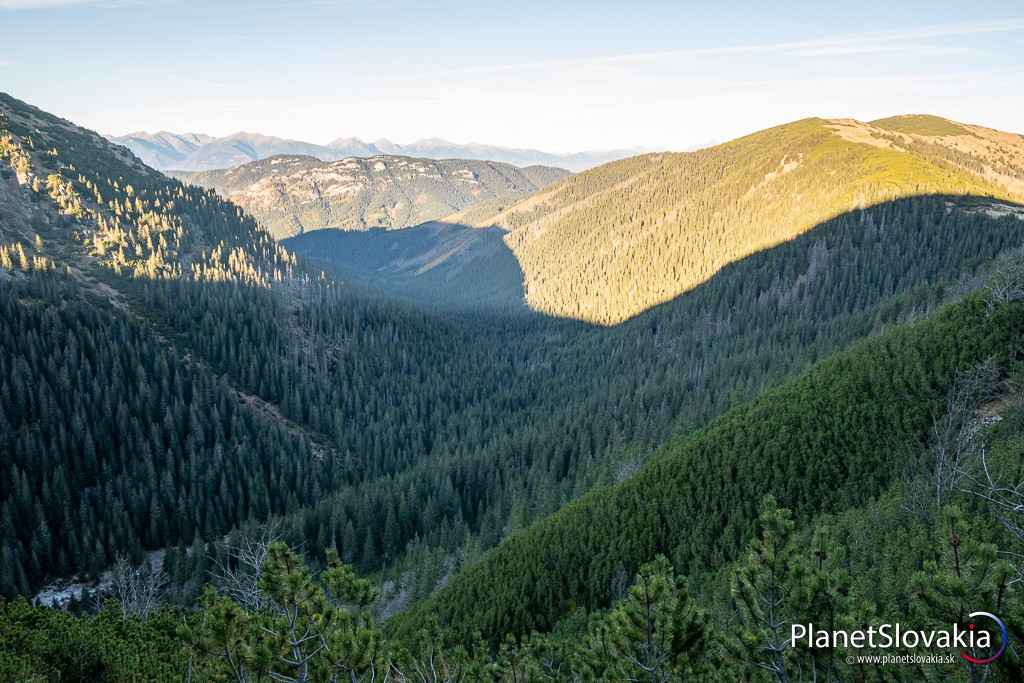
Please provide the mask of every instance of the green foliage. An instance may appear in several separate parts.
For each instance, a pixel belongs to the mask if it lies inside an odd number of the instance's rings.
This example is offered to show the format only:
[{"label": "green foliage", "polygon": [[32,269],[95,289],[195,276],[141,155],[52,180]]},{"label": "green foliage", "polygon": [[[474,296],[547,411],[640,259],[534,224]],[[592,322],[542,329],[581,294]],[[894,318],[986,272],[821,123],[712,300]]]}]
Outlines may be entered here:
[{"label": "green foliage", "polygon": [[231,389],[214,375],[182,363],[144,325],[91,302],[62,275],[39,275],[6,285],[0,301],[0,365],[5,379],[0,387],[0,446],[4,453],[4,475],[0,480],[0,576],[5,577],[0,589],[5,595],[25,594],[47,576],[77,573],[92,577],[111,564],[119,553],[129,553],[137,564],[145,550],[218,537],[244,521],[287,510],[286,497],[270,497],[277,484],[299,475],[296,457],[310,459],[310,444],[238,401]]},{"label": "green foliage", "polygon": [[736,559],[751,535],[757,513],[752,502],[768,490],[799,515],[842,510],[862,504],[892,484],[899,471],[896,464],[923,443],[955,369],[999,353],[1014,358],[1024,330],[1024,317],[1015,303],[989,316],[983,303],[973,299],[940,312],[933,320],[898,329],[821,362],[800,378],[767,392],[761,399],[727,413],[696,434],[670,443],[638,474],[618,486],[594,492],[507,541],[474,567],[469,567],[428,600],[397,620],[399,633],[414,629],[425,613],[434,613],[464,637],[478,629],[492,639],[505,632],[522,633],[547,629],[577,605],[596,607],[607,605],[617,567],[636,568],[660,552],[668,555],[680,573],[704,572]]},{"label": "green foliage", "polygon": [[265,286],[293,276],[296,258],[275,244],[271,236],[243,211],[208,191],[171,180],[139,163],[136,159],[92,132],[86,131],[0,92],[0,157],[15,169],[19,180],[37,201],[50,200],[57,211],[45,217],[48,232],[66,245],[71,241],[119,273],[146,278],[175,278],[186,276],[205,281],[236,281]]},{"label": "green foliage", "polygon": [[110,682],[179,680],[189,666],[188,655],[175,630],[183,615],[173,611],[165,611],[144,622],[133,619],[125,622],[113,611],[105,611],[95,616],[75,616],[63,611],[31,606],[22,599],[7,603],[0,598],[0,680],[32,682],[55,681]]},{"label": "green foliage", "polygon": [[704,670],[707,662],[703,661],[708,615],[691,603],[684,585],[676,580],[672,566],[664,556],[658,556],[655,560],[641,568],[627,595],[610,614],[610,654],[614,664],[603,675],[620,680],[670,681],[684,679]]},{"label": "green foliage", "polygon": [[[1011,372],[1020,360],[1024,318],[1013,281],[999,303],[971,297],[920,323],[886,332],[895,323],[922,317],[974,287],[994,258],[1022,246],[1019,219],[989,216],[984,200],[937,194],[872,204],[908,190],[991,191],[957,170],[972,161],[913,142],[916,153],[847,144],[817,120],[747,138],[680,164],[668,157],[631,160],[552,190],[581,224],[642,226],[712,224],[715,245],[730,245],[727,226],[744,230],[692,290],[612,329],[534,316],[440,315],[415,311],[325,280],[313,280],[251,220],[215,196],[151,173],[99,137],[2,96],[3,210],[11,205],[0,261],[0,591],[28,595],[55,575],[94,579],[122,552],[139,562],[148,550],[162,550],[173,599],[188,603],[226,552],[215,542],[270,520],[292,547],[304,547],[313,565],[285,545],[272,545],[259,577],[260,608],[207,591],[196,612],[162,612],[144,622],[109,609],[81,618],[16,602],[3,605],[3,674],[16,680],[43,677],[166,680],[190,671],[194,680],[322,680],[434,669],[463,680],[754,679],[767,675],[849,678],[835,651],[779,652],[778,628],[799,619],[840,625],[907,616],[939,622],[968,605],[967,595],[1005,610],[1013,633],[1021,632],[1020,598],[1004,564],[1008,533],[995,517],[970,528],[978,543],[951,574],[934,516],[911,514],[900,500],[903,465],[923,452],[955,371],[991,357]],[[770,215],[800,236],[743,258],[758,221]],[[658,275],[605,311],[616,314],[675,292]],[[652,164],[672,178],[650,203],[629,183]],[[821,185],[828,219],[813,227],[795,189]],[[663,266],[658,248],[600,286],[629,293],[636,264]],[[394,620],[389,640],[370,615],[403,609],[412,584],[416,599],[441,589]],[[524,231],[551,219],[542,202],[508,214]],[[1009,437],[998,450],[1009,477],[1020,473],[1019,442]],[[348,564],[383,573],[390,603]],[[1020,661],[1010,655],[984,674],[1013,681]],[[744,194],[757,191],[715,217],[716,191]],[[696,249],[670,283],[686,282],[702,258]],[[624,215],[623,191],[654,213]],[[756,507],[766,491],[789,509]],[[775,157],[779,141],[806,158]],[[764,618],[773,591],[782,618]],[[671,206],[690,217],[656,215]]]},{"label": "green foliage", "polygon": [[[1016,572],[1006,557],[1000,558],[996,545],[977,537],[980,525],[970,523],[963,510],[951,505],[943,511],[935,526],[929,559],[925,560],[922,569],[912,575],[910,584],[915,598],[912,605],[917,622],[925,626],[942,626],[955,623],[965,627],[970,622],[969,613],[977,611],[989,611],[999,615],[1021,615],[1020,592],[1010,590],[1010,583],[1016,579]],[[968,669],[972,680],[984,680],[984,670],[964,662],[963,666]],[[996,642],[1001,636],[987,620],[977,620],[977,628],[988,629]],[[1020,671],[1020,664],[1012,654],[998,665],[1004,670],[1011,667]],[[974,657],[986,657],[990,652],[970,651]]]},{"label": "green foliage", "polygon": [[783,679],[788,668],[786,658],[789,642],[790,625],[796,620],[787,617],[795,603],[793,592],[796,586],[792,538],[794,524],[787,511],[779,509],[774,499],[769,496],[764,499],[758,521],[761,528],[759,535],[751,542],[747,557],[740,563],[734,575],[732,593],[739,607],[742,629],[738,635],[740,646],[735,650],[741,655],[749,656],[753,669],[761,668]]},{"label": "green foliage", "polygon": [[367,609],[375,596],[367,581],[356,576],[351,568],[339,562],[336,554],[328,557],[328,566],[319,578],[313,576],[304,558],[282,543],[273,543],[262,566],[258,587],[266,597],[266,609],[252,613],[235,603],[208,590],[204,598],[202,616],[181,631],[181,636],[191,644],[197,656],[211,667],[213,676],[237,681],[258,680],[268,676],[276,681],[376,680],[389,670],[390,664],[385,661],[381,634],[375,627]]},{"label": "green foliage", "polygon": [[[981,515],[972,523],[956,508],[933,524],[915,516],[893,517],[879,501],[797,527],[791,512],[767,496],[760,507],[759,531],[748,544],[744,557],[722,569],[733,587],[734,600],[712,601],[717,620],[699,606],[663,555],[642,567],[624,596],[607,611],[573,615],[550,632],[517,639],[507,634],[495,648],[451,644],[449,635],[430,619],[405,642],[388,641],[366,611],[376,591],[333,555],[317,577],[301,556],[282,544],[270,545],[258,586],[267,595],[260,608],[246,608],[208,589],[196,613],[163,612],[145,622],[123,621],[114,609],[93,617],[79,617],[18,602],[0,609],[1,671],[22,681],[58,675],[63,680],[128,680],[123,671],[144,672],[145,680],[290,680],[367,680],[508,681],[851,680],[1019,680],[1019,656],[1012,650],[993,666],[975,667],[957,664],[875,667],[848,661],[848,655],[873,653],[844,646],[811,648],[787,642],[790,624],[814,624],[820,631],[865,629],[868,624],[899,621],[925,630],[962,622],[968,609],[995,610],[1015,628],[1022,617],[1021,595],[987,541],[955,543],[943,535],[948,526],[973,537],[998,539],[1000,528]],[[895,604],[873,584],[880,576],[867,576],[858,584],[846,570],[874,560],[835,542],[855,529],[875,534],[880,551],[898,560],[903,573],[883,570],[885,586],[899,593],[913,583],[914,595],[903,593],[904,605]],[[954,553],[961,551],[959,562],[926,562],[910,583],[902,583],[920,553]],[[928,656],[938,653],[923,646],[910,651]],[[62,645],[60,653],[49,650],[53,638]],[[899,531],[914,531],[910,545]],[[902,497],[897,485],[885,497]]]},{"label": "green foliage", "polygon": [[854,604],[849,595],[849,578],[837,556],[842,547],[833,542],[826,526],[815,526],[809,547],[803,545],[790,512],[782,507],[769,495],[764,498],[758,519],[759,533],[750,541],[745,555],[730,569],[732,599],[736,607],[735,632],[726,634],[723,642],[730,662],[745,672],[745,677],[755,680],[762,676],[781,681],[805,679],[831,681],[844,680],[843,657],[835,647],[810,649],[791,642],[793,624],[812,624],[823,631],[856,630],[861,624],[854,617]]}]

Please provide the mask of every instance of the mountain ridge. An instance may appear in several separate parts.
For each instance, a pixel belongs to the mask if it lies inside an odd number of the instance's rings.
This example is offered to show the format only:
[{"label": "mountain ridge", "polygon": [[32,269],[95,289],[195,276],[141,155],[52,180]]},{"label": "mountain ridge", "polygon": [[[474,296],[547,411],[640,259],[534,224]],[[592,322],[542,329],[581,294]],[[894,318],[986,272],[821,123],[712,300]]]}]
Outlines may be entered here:
[{"label": "mountain ridge", "polygon": [[452,159],[435,160],[395,155],[377,155],[369,157],[346,157],[329,163],[310,156],[277,155],[228,169],[190,173],[172,172],[174,176],[184,181],[216,191],[257,218],[279,239],[325,228],[360,230],[375,228],[402,228],[432,220],[482,201],[513,201],[516,196],[526,195],[569,175],[564,169],[539,166],[518,167],[498,162]]},{"label": "mountain ridge", "polygon": [[643,152],[642,148],[582,151],[575,153],[561,154],[526,148],[518,148],[478,143],[457,143],[440,138],[425,138],[406,144],[397,144],[383,137],[369,142],[356,137],[339,137],[324,145],[242,131],[220,137],[197,133],[155,132],[138,131],[122,135],[106,135],[109,140],[127,147],[154,169],[196,172],[222,169],[264,159],[279,154],[305,154],[326,161],[335,161],[347,157],[368,157],[385,154],[436,159],[465,159],[506,163],[518,166],[540,165],[565,167],[574,172]]},{"label": "mountain ridge", "polygon": [[[810,118],[763,130],[723,144],[688,153],[655,153],[618,161],[575,175],[525,197],[482,201],[436,221],[449,227],[444,233],[425,225],[425,234],[358,239],[358,254],[373,254],[372,238],[381,239],[381,252],[371,259],[380,266],[368,278],[386,289],[413,291],[420,300],[433,291],[440,300],[475,288],[467,274],[487,271],[486,264],[470,262],[489,253],[515,257],[519,269],[495,267],[510,291],[523,292],[529,309],[600,324],[616,324],[688,291],[737,259],[792,239],[832,217],[898,198],[926,194],[949,195],[950,207],[957,205],[956,195],[991,198],[985,211],[1020,214],[1020,207],[999,204],[1024,199],[1024,139],[1019,135],[928,116],[910,115],[867,123],[849,119]],[[458,268],[437,276],[456,261],[435,261],[412,273],[403,264],[443,249],[460,225],[463,230],[494,228],[504,231],[505,250],[469,250],[459,253]],[[316,248],[324,248],[324,259],[353,274],[361,271],[341,239],[325,238],[292,243],[308,257],[319,258]],[[382,246],[398,239],[403,239],[402,263]],[[521,280],[512,284],[509,276],[518,271]]]},{"label": "mountain ridge", "polygon": [[716,146],[688,153],[655,153],[614,162],[583,172],[509,205],[471,207],[442,219],[448,223],[504,229],[506,243],[521,265],[528,303],[534,310],[611,325],[689,290],[734,259],[789,240],[832,216],[903,196],[927,194],[962,194],[1014,201],[1024,198],[1024,137],[982,127],[956,123],[958,135],[924,136],[907,128],[936,123],[912,117],[900,119],[901,131],[846,119],[810,118],[771,128]]}]

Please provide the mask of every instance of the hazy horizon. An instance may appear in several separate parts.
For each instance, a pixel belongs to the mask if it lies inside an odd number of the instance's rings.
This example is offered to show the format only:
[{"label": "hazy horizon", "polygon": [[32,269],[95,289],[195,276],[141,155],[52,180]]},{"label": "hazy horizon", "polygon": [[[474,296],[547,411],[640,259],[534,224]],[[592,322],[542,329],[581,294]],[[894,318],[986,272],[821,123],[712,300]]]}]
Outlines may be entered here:
[{"label": "hazy horizon", "polygon": [[0,0],[0,89],[106,135],[164,131],[224,136],[243,131],[322,144],[343,136],[406,143],[427,138],[567,153],[600,149],[688,149],[809,116],[873,119],[898,114],[925,113],[1010,131],[1023,130],[1018,112],[1024,110],[1024,16],[1007,16],[1004,2],[978,2],[967,8],[940,8],[927,3],[859,3],[856,7],[823,9],[804,1],[773,9],[649,2],[628,8],[609,3],[520,4],[516,8],[470,7],[448,3],[293,1],[195,5],[175,0]]},{"label": "hazy horizon", "polygon": [[[383,135],[374,138],[340,135],[327,140],[313,140],[272,135],[263,131],[247,130],[238,130],[224,135],[210,136],[216,139],[222,139],[246,135],[274,137],[282,139],[325,146],[343,139],[353,139],[369,145],[385,142],[399,146],[408,146],[424,143],[434,142],[465,146],[477,145],[506,147],[510,149],[535,149],[542,152],[549,151],[528,146],[499,145],[484,140],[455,140],[434,136],[430,136],[407,140],[396,140]],[[122,138],[131,136],[168,134],[184,136],[189,135],[208,135],[204,131],[190,130],[149,130],[140,129],[121,133],[112,133],[100,130],[95,132],[114,138]],[[588,148],[554,153],[567,156],[577,153],[589,151],[611,151],[606,148]],[[668,148],[663,148],[634,145],[622,149],[644,152]],[[720,141],[709,141],[689,148],[715,144]]]}]

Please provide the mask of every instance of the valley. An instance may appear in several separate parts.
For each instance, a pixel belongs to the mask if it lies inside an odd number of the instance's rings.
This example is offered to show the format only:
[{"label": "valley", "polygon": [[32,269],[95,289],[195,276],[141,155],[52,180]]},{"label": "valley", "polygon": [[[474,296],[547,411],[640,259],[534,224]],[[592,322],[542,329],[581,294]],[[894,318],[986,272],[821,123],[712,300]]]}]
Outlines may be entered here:
[{"label": "valley", "polygon": [[[942,560],[947,527],[966,540],[978,599],[995,601],[1017,634],[1023,613],[1012,567],[995,553],[1016,551],[1018,541],[963,481],[935,499],[913,493],[932,484],[946,415],[965,429],[976,409],[998,397],[1002,419],[983,436],[993,464],[1011,482],[1018,478],[1024,239],[1020,187],[1024,139],[934,117],[802,120],[693,153],[642,155],[579,173],[498,164],[385,157],[331,161],[284,155],[178,179],[155,171],[118,144],[10,96],[0,95],[0,488],[0,628],[9,678],[39,670],[171,681],[186,668],[204,679],[261,680],[287,669],[281,605],[331,645],[308,656],[310,681],[342,675],[359,680],[444,659],[449,681],[489,668],[501,680],[629,680],[646,654],[635,628],[657,628],[675,643],[657,655],[664,678],[742,680],[771,663],[796,678],[815,670],[852,675],[835,653],[742,654],[743,644],[772,641],[756,610],[772,576],[785,592],[786,620],[913,618],[939,624],[964,585]],[[140,567],[135,586],[159,584],[159,609],[121,598],[96,614],[85,595],[61,612],[22,601],[56,578],[103,588],[113,566]],[[986,381],[953,416],[949,399],[975,373]],[[988,670],[995,680],[1014,680],[1022,663],[1016,652]],[[237,549],[261,547],[260,576],[249,575]],[[238,599],[227,579],[243,581],[260,605]],[[91,655],[72,662],[61,644],[72,640]],[[163,564],[148,570],[145,560],[159,550]]]},{"label": "valley", "polygon": [[[518,201],[482,202],[443,219],[450,227],[441,231],[433,224],[407,232],[400,251],[394,251],[397,237],[374,233],[358,239],[331,233],[290,243],[300,254],[325,261],[364,281],[432,295],[443,303],[454,293],[497,285],[507,293],[498,303],[522,292],[528,308],[548,315],[613,326],[692,290],[731,262],[790,241],[830,219],[908,197],[951,194],[953,205],[972,206],[975,198],[959,202],[954,196],[1016,201],[1024,199],[1024,138],[974,126],[965,126],[933,117],[899,117],[869,124],[850,120],[806,119],[696,152],[639,156],[575,175]],[[503,230],[504,248],[459,254],[459,269],[433,257],[444,249],[456,226]],[[518,265],[520,281],[514,282],[504,264],[512,256]],[[475,277],[490,272],[502,274],[486,285]],[[370,273],[360,264],[373,263]]]}]

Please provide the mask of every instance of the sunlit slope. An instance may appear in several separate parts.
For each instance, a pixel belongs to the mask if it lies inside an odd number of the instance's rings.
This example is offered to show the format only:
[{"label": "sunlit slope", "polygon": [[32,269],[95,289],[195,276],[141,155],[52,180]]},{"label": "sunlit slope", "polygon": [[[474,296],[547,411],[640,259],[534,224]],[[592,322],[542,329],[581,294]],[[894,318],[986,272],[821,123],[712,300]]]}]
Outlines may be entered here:
[{"label": "sunlit slope", "polygon": [[0,243],[19,248],[32,258],[44,257],[60,267],[69,266],[77,273],[101,265],[122,274],[153,279],[193,278],[206,281],[237,281],[263,285],[291,277],[297,261],[247,214],[211,191],[184,185],[147,167],[126,150],[95,133],[0,92]]},{"label": "sunlit slope", "polygon": [[324,228],[359,230],[378,228],[398,229],[437,219],[481,201],[503,199],[509,203],[569,175],[564,169],[539,166],[522,168],[495,162],[458,159],[433,160],[391,155],[323,161],[310,156],[280,155],[231,168],[176,175],[186,182],[217,191],[260,221],[278,240]]},{"label": "sunlit slope", "polygon": [[931,193],[968,194],[1018,200],[1024,193],[1024,140],[1018,136],[950,122],[938,126],[935,117],[906,117],[867,124],[850,120],[808,119],[763,131],[721,145],[692,153],[647,155],[605,165],[570,178],[508,207],[496,207],[486,216],[478,209],[448,217],[447,221],[506,228],[506,241],[521,265],[527,302],[532,308],[546,313],[604,324],[614,324],[700,285],[727,263],[790,239],[843,212],[897,198]]},{"label": "sunlit slope", "polygon": [[867,124],[856,124],[869,131],[876,144],[887,143],[901,149],[906,149],[936,161],[944,162],[979,175],[1005,188],[1019,199],[1024,193],[1024,136],[975,125],[959,123],[929,115],[906,115],[877,120]]}]

